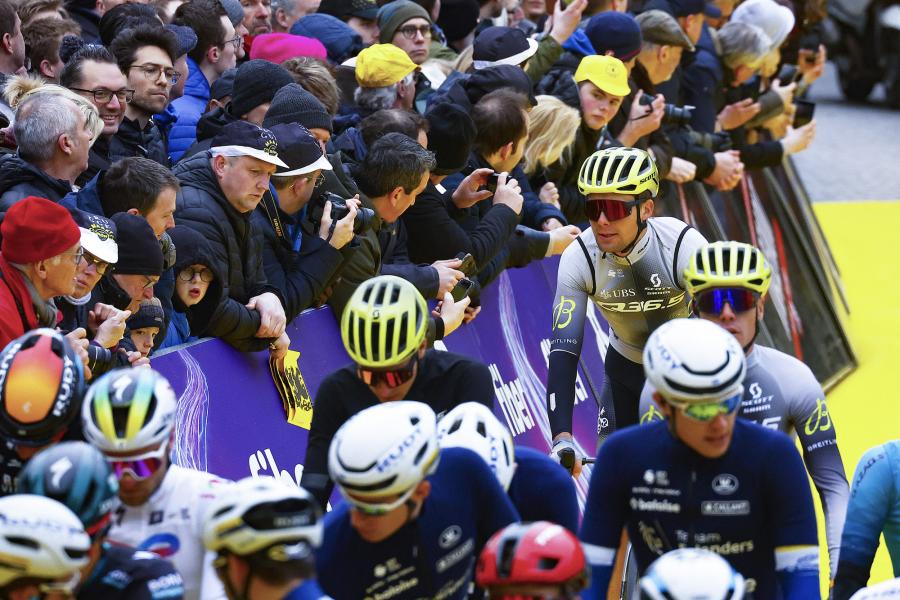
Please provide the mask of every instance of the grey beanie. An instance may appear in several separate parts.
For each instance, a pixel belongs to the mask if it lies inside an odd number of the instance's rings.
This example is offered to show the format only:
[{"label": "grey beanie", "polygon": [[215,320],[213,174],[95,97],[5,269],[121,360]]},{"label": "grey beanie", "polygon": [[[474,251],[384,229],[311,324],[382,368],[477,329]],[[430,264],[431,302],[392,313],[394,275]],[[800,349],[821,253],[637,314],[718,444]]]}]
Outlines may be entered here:
[{"label": "grey beanie", "polygon": [[243,21],[244,13],[240,0],[219,0],[233,26],[236,26]]}]

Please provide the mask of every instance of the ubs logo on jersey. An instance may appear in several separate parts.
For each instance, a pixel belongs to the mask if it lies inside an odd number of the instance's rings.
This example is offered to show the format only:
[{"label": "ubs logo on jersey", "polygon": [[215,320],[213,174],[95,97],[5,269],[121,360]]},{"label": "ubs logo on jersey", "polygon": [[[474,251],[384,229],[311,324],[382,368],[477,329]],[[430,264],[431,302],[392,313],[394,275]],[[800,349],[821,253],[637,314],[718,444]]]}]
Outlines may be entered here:
[{"label": "ubs logo on jersey", "polygon": [[439,545],[445,549],[450,548],[458,542],[462,535],[462,529],[457,525],[452,525],[444,530],[439,537]]},{"label": "ubs logo on jersey", "polygon": [[740,485],[737,478],[730,474],[724,473],[715,477],[712,482],[712,489],[717,493],[723,495],[729,495],[735,493]]},{"label": "ubs logo on jersey", "polygon": [[633,289],[618,289],[608,290],[604,289],[599,292],[600,297],[605,299],[612,298],[616,298],[635,297],[637,292]]}]

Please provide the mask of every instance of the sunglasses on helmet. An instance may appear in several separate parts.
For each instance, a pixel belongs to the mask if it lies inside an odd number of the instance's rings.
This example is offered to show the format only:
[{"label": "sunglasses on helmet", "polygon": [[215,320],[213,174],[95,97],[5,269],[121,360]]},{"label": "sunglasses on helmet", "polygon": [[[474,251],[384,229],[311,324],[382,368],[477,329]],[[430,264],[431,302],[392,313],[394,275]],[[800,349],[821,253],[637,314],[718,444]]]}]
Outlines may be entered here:
[{"label": "sunglasses on helmet", "polygon": [[721,415],[729,415],[738,409],[741,403],[742,394],[736,394],[736,395],[718,402],[703,403],[699,404],[675,403],[673,405],[681,409],[686,416],[694,420],[706,422],[710,421]]},{"label": "sunglasses on helmet", "polygon": [[357,371],[359,377],[365,384],[375,387],[382,381],[390,388],[395,388],[407,382],[413,377],[418,359],[418,354],[416,354],[405,364],[397,368],[386,370],[373,370],[358,366]]},{"label": "sunglasses on helmet", "polygon": [[633,200],[627,201],[599,199],[587,199],[585,203],[585,213],[589,220],[594,221],[599,221],[601,213],[606,216],[606,220],[611,222],[620,220],[625,218],[631,214],[632,208],[639,205],[642,199],[638,198]]},{"label": "sunglasses on helmet", "polygon": [[749,290],[741,288],[717,288],[702,292],[695,297],[695,303],[698,310],[703,313],[717,315],[721,314],[726,303],[730,305],[733,312],[740,313],[755,308],[758,298],[757,294]]}]

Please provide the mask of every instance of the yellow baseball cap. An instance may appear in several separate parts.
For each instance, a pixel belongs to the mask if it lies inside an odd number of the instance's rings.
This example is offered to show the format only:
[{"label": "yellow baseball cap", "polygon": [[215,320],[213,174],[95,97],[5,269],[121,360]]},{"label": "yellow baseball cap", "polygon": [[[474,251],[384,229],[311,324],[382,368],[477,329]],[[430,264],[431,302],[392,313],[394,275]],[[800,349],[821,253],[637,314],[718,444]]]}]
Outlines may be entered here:
[{"label": "yellow baseball cap", "polygon": [[355,77],[360,86],[370,88],[390,86],[397,83],[419,67],[412,61],[404,50],[392,44],[375,44],[361,51],[355,59]]},{"label": "yellow baseball cap", "polygon": [[586,80],[592,83],[604,92],[616,96],[625,97],[631,92],[628,83],[627,70],[623,62],[615,57],[602,55],[585,56],[579,64],[574,77],[576,82],[580,83]]}]

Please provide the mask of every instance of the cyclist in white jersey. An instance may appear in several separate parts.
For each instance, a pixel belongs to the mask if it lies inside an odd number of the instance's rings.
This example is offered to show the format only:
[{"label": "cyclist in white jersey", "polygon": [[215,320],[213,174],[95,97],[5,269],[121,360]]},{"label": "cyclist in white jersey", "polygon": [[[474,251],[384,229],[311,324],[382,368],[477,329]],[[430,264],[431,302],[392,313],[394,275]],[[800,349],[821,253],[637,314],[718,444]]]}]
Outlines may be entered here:
[{"label": "cyclist in white jersey", "polygon": [[114,513],[109,538],[110,543],[126,545],[152,552],[171,561],[184,579],[184,600],[203,600],[225,598],[225,592],[212,567],[213,554],[205,550],[202,537],[206,510],[226,483],[210,474],[170,464],[169,454],[174,434],[177,398],[167,380],[151,369],[119,369],[106,375],[91,386],[83,402],[82,415],[85,439],[105,453],[119,481],[119,504]]},{"label": "cyclist in white jersey", "polygon": [[584,324],[589,301],[593,301],[609,324],[610,343],[604,360],[605,376],[600,400],[613,429],[638,423],[638,403],[644,380],[641,353],[647,338],[662,322],[689,315],[689,302],[682,282],[682,272],[693,252],[706,241],[700,233],[676,218],[652,217],[660,180],[655,163],[646,151],[634,148],[610,148],[594,153],[585,161],[579,174],[578,187],[586,195],[585,208],[591,226],[562,254],[553,309],[553,321],[547,392],[548,413],[554,443],[551,455],[565,463],[572,461],[575,475],[580,472],[581,454],[571,437],[576,372],[582,344]]},{"label": "cyclist in white jersey", "polygon": [[[819,493],[825,516],[831,578],[835,576],[843,527],[849,499],[849,488],[836,439],[835,428],[827,410],[824,391],[809,368],[793,356],[755,343],[772,275],[771,269],[760,250],[748,244],[732,241],[711,243],[695,252],[684,274],[687,290],[694,299],[694,312],[702,319],[713,321],[733,334],[745,351],[747,359],[747,371],[739,416],[799,438],[806,467]],[[641,395],[640,423],[663,419],[652,398],[653,389],[648,383]]]}]

